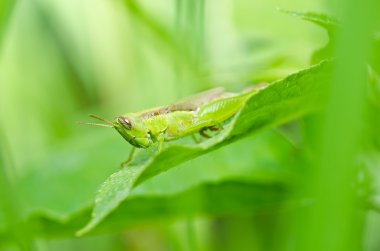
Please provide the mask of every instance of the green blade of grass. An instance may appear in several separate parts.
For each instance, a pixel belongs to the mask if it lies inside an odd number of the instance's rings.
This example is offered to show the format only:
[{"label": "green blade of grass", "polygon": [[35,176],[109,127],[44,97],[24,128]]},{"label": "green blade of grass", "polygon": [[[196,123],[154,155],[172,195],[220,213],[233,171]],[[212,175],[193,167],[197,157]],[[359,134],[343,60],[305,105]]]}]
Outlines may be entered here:
[{"label": "green blade of grass", "polygon": [[342,29],[338,31],[335,46],[335,55],[336,59],[326,102],[326,108],[321,116],[322,120],[319,127],[308,135],[310,141],[318,142],[317,153],[317,160],[309,163],[314,169],[314,174],[310,179],[304,191],[311,189],[311,194],[316,200],[315,204],[302,220],[298,228],[299,238],[297,250],[322,250],[327,251],[362,250],[362,240],[363,234],[362,229],[364,222],[362,208],[353,185],[357,179],[357,171],[359,167],[357,163],[361,148],[360,143],[367,133],[362,131],[364,118],[363,114],[367,76],[366,64],[369,58],[370,35],[374,6],[372,0],[360,2],[354,1],[339,1],[340,7],[343,11]]}]

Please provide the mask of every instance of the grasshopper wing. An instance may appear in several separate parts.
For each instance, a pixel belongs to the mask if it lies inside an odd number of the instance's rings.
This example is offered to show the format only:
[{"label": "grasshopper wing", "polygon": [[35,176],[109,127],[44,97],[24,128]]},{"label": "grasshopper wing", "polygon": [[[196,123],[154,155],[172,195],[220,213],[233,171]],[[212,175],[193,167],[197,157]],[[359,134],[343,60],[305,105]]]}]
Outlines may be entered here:
[{"label": "grasshopper wing", "polygon": [[203,105],[214,100],[223,97],[228,94],[226,93],[224,87],[218,87],[194,95],[181,100],[177,102],[167,106],[158,107],[143,111],[139,114],[143,118],[149,118],[155,116],[177,111],[194,111]]},{"label": "grasshopper wing", "polygon": [[168,106],[167,109],[168,112],[179,111],[194,111],[198,109],[201,106],[209,102],[218,98],[222,98],[225,93],[225,89],[222,87],[217,87],[194,95],[181,100],[175,103]]}]

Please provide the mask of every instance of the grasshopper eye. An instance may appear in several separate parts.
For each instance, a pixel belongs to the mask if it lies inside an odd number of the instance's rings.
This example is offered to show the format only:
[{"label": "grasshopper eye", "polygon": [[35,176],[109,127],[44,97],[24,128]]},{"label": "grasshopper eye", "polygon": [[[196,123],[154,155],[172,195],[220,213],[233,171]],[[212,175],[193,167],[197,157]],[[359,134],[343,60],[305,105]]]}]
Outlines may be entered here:
[{"label": "grasshopper eye", "polygon": [[124,117],[119,117],[118,120],[119,123],[123,125],[123,126],[129,130],[132,129],[132,124],[130,120],[128,118]]}]

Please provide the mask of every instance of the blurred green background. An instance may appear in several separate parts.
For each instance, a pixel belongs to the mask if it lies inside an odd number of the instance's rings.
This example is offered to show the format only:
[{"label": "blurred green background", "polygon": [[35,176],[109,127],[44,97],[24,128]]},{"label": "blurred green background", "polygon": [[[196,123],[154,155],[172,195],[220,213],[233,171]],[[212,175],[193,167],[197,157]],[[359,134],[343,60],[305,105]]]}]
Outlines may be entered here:
[{"label": "blurred green background", "polygon": [[[379,163],[379,73],[379,14],[374,12],[379,3],[368,0],[359,5],[356,1],[248,0],[55,0],[36,0],[28,1],[0,0],[0,197],[0,249],[9,250],[280,250],[380,250],[380,216],[376,192]],[[88,222],[96,191],[108,176],[118,170],[119,164],[126,159],[131,148],[114,130],[78,125],[78,121],[89,121],[86,115],[92,113],[111,119],[118,115],[169,103],[203,90],[221,85],[232,91],[239,91],[251,84],[279,80],[312,64],[312,55],[329,42],[328,32],[316,25],[283,12],[278,9],[328,13],[342,20],[342,31],[330,36],[335,45],[331,53],[338,57],[333,71],[332,84],[320,114],[308,116],[275,129],[260,132],[235,143],[180,165],[142,184],[133,191],[131,196],[92,233],[83,237],[75,237],[75,232]],[[364,66],[371,59],[372,66]]]}]

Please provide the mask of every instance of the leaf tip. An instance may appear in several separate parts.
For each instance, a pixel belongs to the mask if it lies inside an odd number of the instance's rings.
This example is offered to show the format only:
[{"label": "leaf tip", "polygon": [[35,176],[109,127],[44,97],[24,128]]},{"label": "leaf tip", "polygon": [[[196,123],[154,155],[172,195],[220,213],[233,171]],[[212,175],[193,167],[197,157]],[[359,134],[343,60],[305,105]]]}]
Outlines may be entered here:
[{"label": "leaf tip", "polygon": [[77,237],[81,237],[83,236],[92,230],[98,223],[99,222],[95,220],[91,220],[89,223],[75,233],[76,238]]},{"label": "leaf tip", "polygon": [[79,230],[75,233],[75,237],[82,237],[86,232],[84,228]]}]

